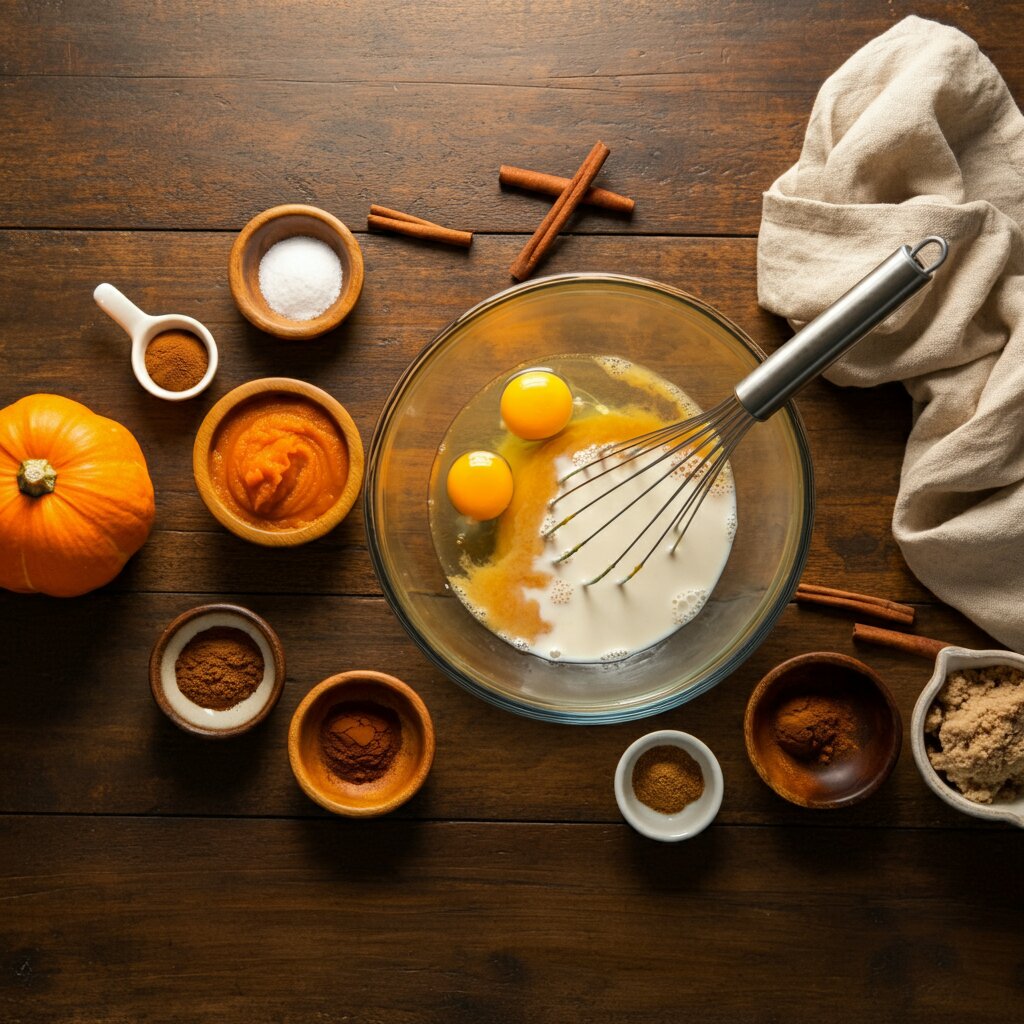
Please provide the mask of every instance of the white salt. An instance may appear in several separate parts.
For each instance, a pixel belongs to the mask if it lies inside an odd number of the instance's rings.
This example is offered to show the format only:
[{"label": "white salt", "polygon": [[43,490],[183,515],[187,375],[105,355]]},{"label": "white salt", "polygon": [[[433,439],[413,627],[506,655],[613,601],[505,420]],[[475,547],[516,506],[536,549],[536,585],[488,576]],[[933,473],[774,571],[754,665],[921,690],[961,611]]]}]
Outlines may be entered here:
[{"label": "white salt", "polygon": [[305,236],[293,236],[274,244],[262,257],[259,268],[259,287],[269,306],[278,314],[291,320],[301,321],[314,319],[326,311],[338,299],[342,284],[342,268],[339,258],[333,249],[321,240]]}]

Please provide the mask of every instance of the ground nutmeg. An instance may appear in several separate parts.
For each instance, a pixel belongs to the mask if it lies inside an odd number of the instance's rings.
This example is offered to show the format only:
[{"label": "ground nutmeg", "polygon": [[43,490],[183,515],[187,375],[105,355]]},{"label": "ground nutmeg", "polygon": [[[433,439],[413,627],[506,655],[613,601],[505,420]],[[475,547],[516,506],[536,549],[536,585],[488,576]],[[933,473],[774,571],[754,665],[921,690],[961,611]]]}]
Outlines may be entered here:
[{"label": "ground nutmeg", "polygon": [[193,334],[185,330],[173,329],[158,334],[147,346],[144,359],[146,368],[154,383],[168,391],[185,391],[199,384],[206,372],[209,364],[208,352],[204,343]]},{"label": "ground nutmeg", "polygon": [[401,722],[395,711],[382,705],[366,701],[353,701],[335,706],[326,717],[321,728],[320,741],[324,762],[331,773],[348,783],[364,784],[379,779],[389,770],[401,748],[402,741]]},{"label": "ground nutmeg", "polygon": [[636,761],[632,775],[632,786],[635,794],[640,801],[651,809],[663,814],[675,814],[702,796],[705,786],[702,770],[697,762],[687,751],[673,745],[660,745],[645,751]]},{"label": "ground nutmeg", "polygon": [[186,643],[175,662],[175,671],[178,687],[184,696],[197,705],[214,710],[227,710],[251,696],[262,682],[264,671],[264,660],[260,648],[248,633],[233,627],[214,626],[199,633]]}]

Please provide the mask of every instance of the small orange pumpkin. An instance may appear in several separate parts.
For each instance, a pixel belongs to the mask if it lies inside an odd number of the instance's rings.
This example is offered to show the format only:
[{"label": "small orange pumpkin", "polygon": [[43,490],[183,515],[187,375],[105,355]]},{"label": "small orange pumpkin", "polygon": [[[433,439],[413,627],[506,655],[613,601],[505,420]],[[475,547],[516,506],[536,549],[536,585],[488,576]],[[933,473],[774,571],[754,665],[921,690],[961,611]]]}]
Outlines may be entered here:
[{"label": "small orange pumpkin", "polygon": [[39,592],[62,597],[78,596],[110,582],[147,539],[155,516],[154,493],[143,453],[134,436],[121,424],[93,413],[80,403],[56,395],[38,394],[23,398],[0,411],[0,587],[22,593]]}]

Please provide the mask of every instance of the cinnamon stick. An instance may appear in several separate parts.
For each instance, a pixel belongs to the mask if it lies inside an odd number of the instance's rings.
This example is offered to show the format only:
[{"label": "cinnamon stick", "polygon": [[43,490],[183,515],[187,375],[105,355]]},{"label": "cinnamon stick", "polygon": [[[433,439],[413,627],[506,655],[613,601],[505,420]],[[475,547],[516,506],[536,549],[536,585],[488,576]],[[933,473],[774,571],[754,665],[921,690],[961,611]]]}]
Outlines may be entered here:
[{"label": "cinnamon stick", "polygon": [[853,639],[906,652],[930,660],[934,659],[942,649],[951,645],[942,641],[858,623],[853,626]]},{"label": "cinnamon stick", "polygon": [[[549,195],[558,196],[569,184],[571,179],[555,175],[502,164],[499,170],[499,182],[503,185],[520,188]],[[591,187],[583,196],[581,203],[621,213],[631,214],[635,207],[635,201],[631,198],[603,188]]]},{"label": "cinnamon stick", "polygon": [[902,604],[888,599],[870,595],[847,591],[835,588],[801,582],[798,586],[798,591],[854,600],[867,604],[873,604],[900,611],[904,613],[913,615],[915,609],[910,605]]},{"label": "cinnamon stick", "polygon": [[529,276],[546,254],[554,240],[578,206],[611,151],[599,140],[560,195],[510,268],[511,275],[520,282]]},{"label": "cinnamon stick", "polygon": [[428,225],[432,225],[434,222],[406,213],[376,204],[371,204],[370,210],[370,214],[375,216],[414,223]]},{"label": "cinnamon stick", "polygon": [[902,611],[897,608],[889,608],[881,604],[871,604],[865,601],[859,601],[844,597],[832,597],[827,594],[813,594],[798,588],[795,598],[798,604],[817,604],[827,608],[842,608],[848,611],[853,611],[860,615],[871,615],[875,618],[881,618],[890,623],[897,623],[901,626],[910,626],[913,622],[913,609],[904,604],[910,611]]},{"label": "cinnamon stick", "polygon": [[366,222],[369,229],[395,233],[430,241],[435,241],[467,248],[472,244],[473,236],[472,232],[461,231],[444,227],[404,213],[400,217],[379,215],[372,212],[373,206]]}]

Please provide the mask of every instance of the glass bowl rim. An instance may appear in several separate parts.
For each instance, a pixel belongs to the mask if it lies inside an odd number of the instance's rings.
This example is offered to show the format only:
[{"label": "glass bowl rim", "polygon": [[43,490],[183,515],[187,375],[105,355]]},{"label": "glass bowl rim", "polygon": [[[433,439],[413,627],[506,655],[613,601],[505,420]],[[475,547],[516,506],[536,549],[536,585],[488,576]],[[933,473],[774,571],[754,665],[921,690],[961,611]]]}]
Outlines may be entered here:
[{"label": "glass bowl rim", "polygon": [[569,711],[514,698],[494,692],[460,672],[444,658],[420,632],[408,616],[386,570],[383,553],[377,542],[373,495],[379,475],[380,448],[395,415],[396,406],[409,385],[429,358],[469,321],[515,297],[562,284],[581,282],[622,284],[667,295],[693,307],[730,332],[761,363],[767,354],[734,322],[704,300],[671,285],[638,276],[599,272],[576,272],[545,276],[510,286],[478,302],[441,329],[411,360],[390,392],[379,416],[367,451],[363,499],[364,526],[371,562],[389,607],[418,648],[453,682],[490,705],[531,719],[555,723],[583,725],[610,724],[645,719],[680,706],[711,690],[744,663],[762,644],[789,603],[801,577],[809,552],[815,514],[814,471],[807,434],[800,412],[790,400],[780,411],[788,416],[800,458],[803,489],[803,521],[792,566],[772,605],[766,610],[755,630],[721,665],[688,689],[667,694],[659,700],[596,711]]}]

